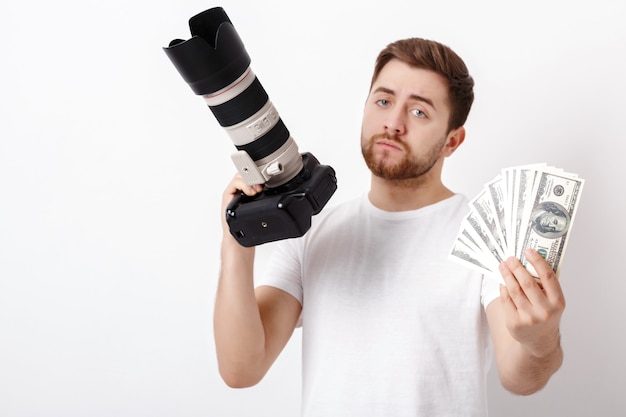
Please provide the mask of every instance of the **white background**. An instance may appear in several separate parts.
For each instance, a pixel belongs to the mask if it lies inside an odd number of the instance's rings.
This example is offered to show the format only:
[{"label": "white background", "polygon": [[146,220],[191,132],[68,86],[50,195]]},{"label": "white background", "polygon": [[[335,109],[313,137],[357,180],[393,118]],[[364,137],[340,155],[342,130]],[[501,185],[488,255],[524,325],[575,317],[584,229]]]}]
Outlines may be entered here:
[{"label": "white background", "polygon": [[[218,271],[221,191],[235,171],[229,156],[235,149],[202,100],[189,89],[161,49],[173,38],[189,38],[188,18],[210,7],[224,6],[252,57],[252,66],[302,151],[309,151],[337,171],[340,186],[330,205],[365,191],[370,181],[358,148],[361,114],[375,56],[388,42],[407,36],[431,37],[452,46],[465,60],[476,81],[476,101],[467,125],[467,141],[444,165],[446,185],[471,197],[504,167],[542,161],[581,175],[586,183],[561,275],[568,304],[562,323],[565,364],[540,394],[518,398],[503,391],[490,373],[491,416],[625,416],[626,288],[623,264],[626,205],[624,163],[626,75],[626,3],[622,0],[493,2],[445,1],[272,2],[252,1],[113,1],[74,0],[15,2],[0,5],[1,62],[0,99],[0,416],[297,416],[300,397],[299,330],[266,378],[256,387],[240,391],[227,388],[217,374],[212,335],[212,309]],[[258,249],[259,267],[271,248],[267,245]]]}]

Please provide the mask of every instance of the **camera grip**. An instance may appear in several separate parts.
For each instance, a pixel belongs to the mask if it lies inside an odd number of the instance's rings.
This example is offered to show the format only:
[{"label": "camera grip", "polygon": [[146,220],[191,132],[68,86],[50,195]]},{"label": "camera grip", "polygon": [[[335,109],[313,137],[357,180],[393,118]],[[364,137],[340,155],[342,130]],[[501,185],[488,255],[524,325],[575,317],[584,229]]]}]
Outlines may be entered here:
[{"label": "camera grip", "polygon": [[334,169],[329,166],[319,164],[316,158],[309,153],[303,153],[304,168],[298,176],[289,184],[279,189],[265,189],[260,193],[250,197],[242,192],[235,195],[227,207],[225,213],[230,232],[241,245],[247,247],[278,240],[302,236],[311,228],[311,216],[319,213],[329,200],[337,188],[337,182]]}]

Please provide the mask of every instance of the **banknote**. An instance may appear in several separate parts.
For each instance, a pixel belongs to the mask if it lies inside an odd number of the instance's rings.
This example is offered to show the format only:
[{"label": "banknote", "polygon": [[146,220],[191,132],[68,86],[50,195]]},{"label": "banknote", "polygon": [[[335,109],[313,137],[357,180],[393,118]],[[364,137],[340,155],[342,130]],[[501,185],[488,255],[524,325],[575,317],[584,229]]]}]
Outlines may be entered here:
[{"label": "banknote", "polygon": [[556,171],[542,171],[538,175],[534,189],[531,196],[533,201],[525,207],[522,221],[526,226],[524,233],[519,242],[520,248],[518,252],[518,257],[522,263],[534,276],[538,276],[532,265],[528,262],[523,253],[528,248],[534,249],[544,257],[558,276],[560,272],[562,258],[570,236],[569,232],[573,223],[584,184],[583,180],[574,175],[570,175]]},{"label": "banknote", "polygon": [[509,200],[510,214],[510,225],[509,229],[511,234],[507,252],[507,256],[515,256],[519,257],[520,240],[524,230],[523,220],[524,208],[532,190],[537,172],[547,164],[537,164],[508,168],[509,171],[512,171],[510,177],[512,182],[508,191],[510,194]]},{"label": "banknote", "polygon": [[479,227],[482,229],[482,233],[489,242],[488,248],[492,248],[496,251],[499,258],[505,257],[505,247],[502,234],[499,225],[498,214],[495,207],[490,191],[487,187],[483,187],[482,191],[470,202],[473,216],[472,221],[477,222]]},{"label": "banknote", "polygon": [[479,254],[470,247],[464,243],[462,239],[456,239],[451,250],[451,255],[457,263],[474,270],[480,273],[492,276],[494,275],[494,271],[485,265],[479,258],[480,258]]},{"label": "banknote", "polygon": [[491,210],[493,210],[496,231],[502,250],[505,254],[508,253],[507,240],[507,233],[505,209],[505,186],[502,175],[498,175],[492,180],[485,184],[484,188],[487,196],[491,201],[489,205]]},{"label": "banknote", "polygon": [[503,283],[498,267],[501,262],[510,256],[516,256],[532,275],[539,278],[537,273],[525,257],[523,252],[528,248],[534,249],[543,256],[557,275],[560,273],[565,251],[582,193],[584,180],[574,173],[570,173],[542,162],[506,168],[485,184],[478,194],[469,202],[468,212],[461,223],[459,232],[450,250],[449,259]]},{"label": "banknote", "polygon": [[464,228],[474,239],[474,240],[482,250],[482,251],[487,252],[498,262],[498,264],[504,260],[504,255],[496,242],[495,238],[491,234],[491,230],[482,220],[479,213],[473,210],[471,210],[463,221]]}]

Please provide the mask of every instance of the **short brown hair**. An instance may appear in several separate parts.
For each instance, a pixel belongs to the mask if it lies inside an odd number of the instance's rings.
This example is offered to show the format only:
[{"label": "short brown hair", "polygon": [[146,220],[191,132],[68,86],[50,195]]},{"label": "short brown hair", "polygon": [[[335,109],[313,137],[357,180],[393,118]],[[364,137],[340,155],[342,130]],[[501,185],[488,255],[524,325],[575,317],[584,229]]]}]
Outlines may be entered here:
[{"label": "short brown hair", "polygon": [[408,38],[388,44],[378,55],[375,66],[370,88],[374,83],[384,66],[393,59],[399,60],[413,67],[430,70],[440,75],[447,81],[449,102],[451,109],[450,119],[448,123],[448,131],[464,125],[472,105],[474,98],[473,88],[474,82],[463,60],[449,47],[438,42],[420,38]]}]

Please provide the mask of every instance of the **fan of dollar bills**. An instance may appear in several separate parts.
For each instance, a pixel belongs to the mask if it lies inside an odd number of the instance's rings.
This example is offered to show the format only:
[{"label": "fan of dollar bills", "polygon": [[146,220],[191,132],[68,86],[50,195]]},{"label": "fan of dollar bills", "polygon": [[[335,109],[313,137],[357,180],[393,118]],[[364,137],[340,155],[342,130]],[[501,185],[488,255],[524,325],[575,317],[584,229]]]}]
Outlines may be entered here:
[{"label": "fan of dollar bills", "polygon": [[460,229],[449,254],[450,259],[504,283],[499,271],[499,263],[511,256],[516,256],[533,276],[539,276],[523,254],[528,247],[534,249],[545,258],[558,276],[560,271],[564,254],[585,181],[574,174],[565,172],[561,169],[543,163],[506,168],[490,182],[486,183],[480,192],[469,204],[470,211],[463,220]]}]

